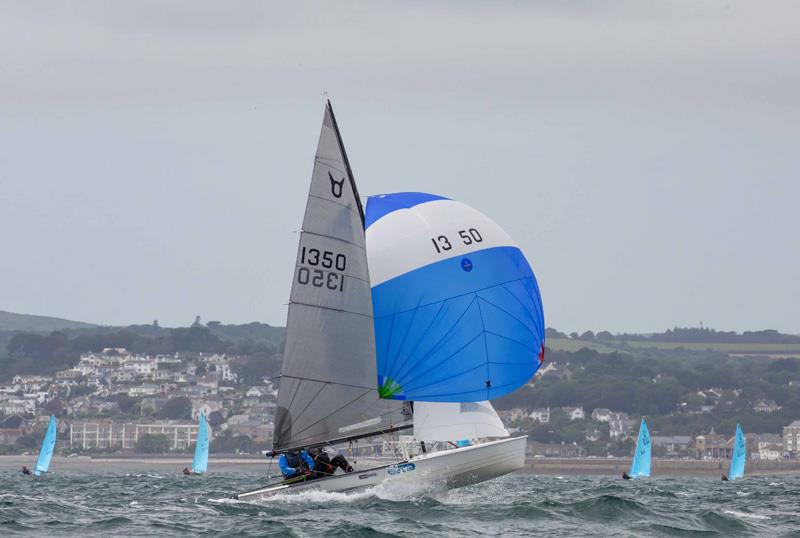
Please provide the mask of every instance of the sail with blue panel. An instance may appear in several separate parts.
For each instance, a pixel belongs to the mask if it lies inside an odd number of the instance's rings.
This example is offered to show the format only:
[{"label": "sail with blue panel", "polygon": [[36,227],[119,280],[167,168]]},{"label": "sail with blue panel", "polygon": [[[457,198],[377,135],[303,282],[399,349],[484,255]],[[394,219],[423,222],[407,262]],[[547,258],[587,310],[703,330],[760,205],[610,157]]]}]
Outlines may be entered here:
[{"label": "sail with blue panel", "polygon": [[55,417],[51,415],[49,424],[44,438],[41,447],[34,471],[34,476],[39,476],[43,473],[47,473],[49,469],[50,464],[55,447],[57,434],[56,423]]},{"label": "sail with blue panel", "polygon": [[536,278],[523,252],[501,227],[482,213],[458,201],[427,193],[404,192],[368,197],[365,217],[368,264],[371,277],[379,395],[385,399],[443,402],[474,402],[494,399],[511,392],[528,382],[543,361],[545,329],[542,302]]},{"label": "sail with blue panel", "polygon": [[644,418],[642,418],[634,456],[630,469],[629,476],[633,478],[640,477],[649,477],[651,469],[651,441],[649,432]]},{"label": "sail with blue panel", "polygon": [[728,480],[734,480],[738,478],[742,478],[744,475],[746,459],[746,440],[741,428],[737,423],[732,453],[732,459],[728,475]]},{"label": "sail with blue panel", "polygon": [[195,451],[192,466],[192,472],[195,474],[202,474],[206,472],[208,467],[208,462],[209,440],[208,429],[204,411],[201,411],[199,418],[198,432],[197,437]]}]

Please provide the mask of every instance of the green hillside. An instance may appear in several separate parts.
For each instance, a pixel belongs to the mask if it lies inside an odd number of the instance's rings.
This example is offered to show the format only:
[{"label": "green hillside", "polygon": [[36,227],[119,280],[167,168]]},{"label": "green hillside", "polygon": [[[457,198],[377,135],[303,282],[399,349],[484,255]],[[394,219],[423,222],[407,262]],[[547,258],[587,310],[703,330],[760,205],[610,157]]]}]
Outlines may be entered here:
[{"label": "green hillside", "polygon": [[79,329],[96,327],[96,325],[77,321],[63,319],[54,317],[19,314],[0,310],[0,331],[18,331],[41,332],[50,332],[55,330],[72,329]]}]

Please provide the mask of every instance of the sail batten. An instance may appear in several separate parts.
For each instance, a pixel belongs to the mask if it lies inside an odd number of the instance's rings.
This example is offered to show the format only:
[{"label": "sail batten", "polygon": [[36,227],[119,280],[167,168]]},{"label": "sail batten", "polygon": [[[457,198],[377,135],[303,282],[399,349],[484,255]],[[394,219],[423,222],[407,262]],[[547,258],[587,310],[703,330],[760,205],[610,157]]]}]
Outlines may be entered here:
[{"label": "sail batten", "polygon": [[[329,101],[325,110],[299,242],[289,306],[274,431],[274,450],[323,445],[338,439],[372,435],[405,425],[409,419],[402,412],[402,404],[381,402],[375,387],[376,370],[372,299],[366,254],[363,209]],[[355,424],[354,429],[341,431]]]}]

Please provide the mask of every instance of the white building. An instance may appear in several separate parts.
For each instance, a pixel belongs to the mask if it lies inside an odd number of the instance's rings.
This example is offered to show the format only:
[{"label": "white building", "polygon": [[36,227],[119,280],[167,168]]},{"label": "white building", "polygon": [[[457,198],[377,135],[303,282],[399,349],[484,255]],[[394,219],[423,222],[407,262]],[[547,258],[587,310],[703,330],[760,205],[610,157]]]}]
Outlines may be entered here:
[{"label": "white building", "polygon": [[585,418],[585,414],[582,406],[580,407],[563,407],[562,409],[568,416],[572,420],[581,420]]},{"label": "white building", "polygon": [[[170,443],[170,450],[184,450],[192,445],[196,440],[198,428],[197,424],[157,423],[151,424],[123,423],[117,423],[109,421],[75,421],[70,427],[69,436],[70,448],[77,449],[112,448],[133,449],[141,436],[147,434],[161,434],[166,436]],[[209,435],[211,438],[211,430],[209,426]]]},{"label": "white building", "polygon": [[131,397],[137,397],[150,396],[155,394],[159,392],[160,390],[158,385],[150,384],[143,384],[131,387],[130,387],[127,394]]},{"label": "white building", "polygon": [[550,411],[549,407],[545,408],[538,408],[533,410],[528,416],[528,418],[541,423],[549,423],[550,419]]},{"label": "white building", "polygon": [[597,408],[593,410],[591,416],[592,420],[597,422],[608,423],[611,419],[614,413],[610,410],[605,408]]}]

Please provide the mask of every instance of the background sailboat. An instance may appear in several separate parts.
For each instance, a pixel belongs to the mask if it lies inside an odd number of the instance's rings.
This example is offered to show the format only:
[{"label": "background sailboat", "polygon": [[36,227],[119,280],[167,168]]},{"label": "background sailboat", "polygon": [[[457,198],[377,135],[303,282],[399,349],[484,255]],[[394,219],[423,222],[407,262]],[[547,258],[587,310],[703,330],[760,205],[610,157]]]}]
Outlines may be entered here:
[{"label": "background sailboat", "polygon": [[209,439],[207,423],[205,416],[205,412],[201,411],[198,421],[198,431],[194,456],[191,469],[193,474],[202,474],[207,472],[208,464]]},{"label": "background sailboat", "polygon": [[737,424],[736,429],[732,453],[732,458],[729,472],[727,476],[729,480],[733,480],[744,477],[746,458],[746,439],[739,424]]},{"label": "background sailboat", "polygon": [[34,476],[39,476],[43,473],[47,473],[49,469],[50,464],[55,447],[57,434],[56,421],[55,417],[51,415],[49,424],[44,438],[41,447],[34,471]]},{"label": "background sailboat", "polygon": [[634,455],[630,470],[628,474],[629,478],[649,477],[651,472],[651,441],[649,432],[644,418],[642,418]]}]

